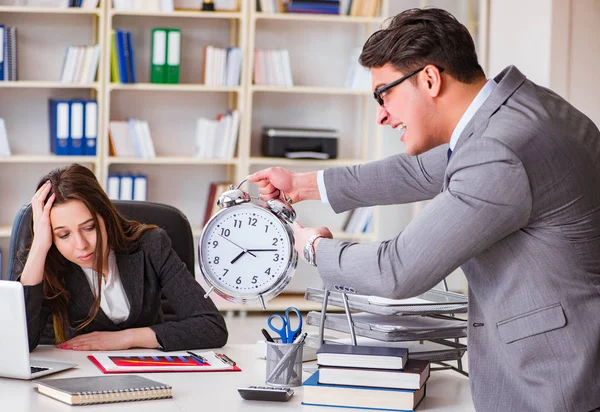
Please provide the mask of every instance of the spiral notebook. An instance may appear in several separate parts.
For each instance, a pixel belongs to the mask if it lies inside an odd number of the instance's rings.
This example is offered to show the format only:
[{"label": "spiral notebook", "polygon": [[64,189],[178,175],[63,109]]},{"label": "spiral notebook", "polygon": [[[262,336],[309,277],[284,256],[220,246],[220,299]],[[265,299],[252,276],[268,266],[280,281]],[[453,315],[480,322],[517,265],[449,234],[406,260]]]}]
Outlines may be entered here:
[{"label": "spiral notebook", "polygon": [[37,385],[36,389],[40,393],[70,405],[81,405],[157,399],[172,398],[172,387],[153,380],[134,375],[124,375],[122,376],[107,376],[52,379],[48,379],[35,382]]}]

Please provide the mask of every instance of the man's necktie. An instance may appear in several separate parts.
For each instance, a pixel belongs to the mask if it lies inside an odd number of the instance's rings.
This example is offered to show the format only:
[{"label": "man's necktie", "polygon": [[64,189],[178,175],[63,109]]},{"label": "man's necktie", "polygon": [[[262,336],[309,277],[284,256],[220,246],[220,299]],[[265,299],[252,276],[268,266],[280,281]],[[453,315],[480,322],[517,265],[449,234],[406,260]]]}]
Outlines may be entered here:
[{"label": "man's necktie", "polygon": [[452,154],[452,149],[449,148],[447,152],[447,155],[448,163]]}]

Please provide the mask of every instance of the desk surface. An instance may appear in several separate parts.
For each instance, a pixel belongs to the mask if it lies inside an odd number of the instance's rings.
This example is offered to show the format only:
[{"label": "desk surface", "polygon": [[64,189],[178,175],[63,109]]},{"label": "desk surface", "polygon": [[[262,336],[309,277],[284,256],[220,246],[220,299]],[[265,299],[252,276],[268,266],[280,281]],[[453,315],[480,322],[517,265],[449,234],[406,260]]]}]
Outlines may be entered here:
[{"label": "desk surface", "polygon": [[[322,411],[332,411],[338,408],[302,406],[302,387],[296,387],[294,396],[287,403],[242,400],[236,388],[253,385],[264,386],[265,374],[265,359],[258,359],[258,352],[255,345],[247,345],[229,345],[220,350],[236,361],[243,372],[139,374],[173,387],[173,399],[122,403],[113,404],[109,407],[110,411],[118,412],[125,411],[139,412],[139,408],[143,407],[145,412],[247,411]],[[468,379],[458,373],[450,371],[433,371],[428,382],[427,395],[417,411],[469,412],[474,410],[471,398]],[[33,381],[26,381],[0,378],[0,410],[29,412],[74,412],[73,407],[37,393],[33,389]],[[90,376],[98,376],[102,373],[85,357],[90,353],[56,349],[51,346],[40,346],[31,355],[32,359],[39,359],[77,363],[79,368],[43,377],[43,379]],[[304,363],[304,368],[316,368],[315,362]],[[77,411],[92,408],[98,409],[98,406],[77,407]],[[305,371],[302,378],[306,379],[310,375],[311,371]],[[154,351],[146,350],[137,350],[132,352],[146,353]]]}]

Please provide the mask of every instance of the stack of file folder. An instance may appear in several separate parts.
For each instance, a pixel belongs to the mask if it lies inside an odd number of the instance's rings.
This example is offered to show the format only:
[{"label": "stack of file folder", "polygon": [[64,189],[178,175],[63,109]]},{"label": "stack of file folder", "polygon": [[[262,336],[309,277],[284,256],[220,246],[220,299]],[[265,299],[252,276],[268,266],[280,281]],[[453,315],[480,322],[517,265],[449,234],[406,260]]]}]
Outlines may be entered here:
[{"label": "stack of file folder", "polygon": [[[318,312],[308,312],[307,324],[322,326],[321,332],[324,328],[352,334],[358,344],[405,347],[409,350],[409,358],[441,363],[442,367],[437,369],[452,369],[467,376],[463,369],[461,359],[467,349],[466,345],[459,342],[459,338],[465,338],[467,334],[467,321],[453,316],[457,314],[467,312],[467,298],[462,295],[446,291],[433,289],[415,298],[399,300],[395,300],[372,296],[349,294],[345,295],[347,299],[347,314],[330,314]],[[342,292],[329,291],[326,304],[339,307],[345,307]],[[304,297],[308,300],[324,303],[325,290],[308,288]],[[457,367],[446,363],[447,361],[457,361]],[[349,338],[337,341],[339,343],[350,343]],[[323,342],[323,331],[319,342]]]}]

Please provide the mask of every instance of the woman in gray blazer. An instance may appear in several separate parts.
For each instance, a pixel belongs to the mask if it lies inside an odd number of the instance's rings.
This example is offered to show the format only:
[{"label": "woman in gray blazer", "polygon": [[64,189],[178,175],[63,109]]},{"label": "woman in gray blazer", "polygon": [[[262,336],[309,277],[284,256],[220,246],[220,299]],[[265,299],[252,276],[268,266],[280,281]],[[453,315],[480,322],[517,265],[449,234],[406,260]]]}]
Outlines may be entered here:
[{"label": "woman in gray blazer", "polygon": [[[228,335],[224,320],[210,299],[205,299],[203,290],[174,251],[167,233],[156,226],[129,220],[120,215],[90,170],[78,164],[73,164],[64,168],[56,169],[42,178],[32,199],[32,217],[33,239],[20,275],[20,282],[24,285],[30,350],[36,347],[49,316],[52,316],[55,341],[60,348],[78,350],[121,350],[135,347],[163,349],[169,351],[197,348],[221,347],[226,343]],[[173,307],[177,317],[176,321],[164,322],[161,307],[161,293],[165,295]]]}]

